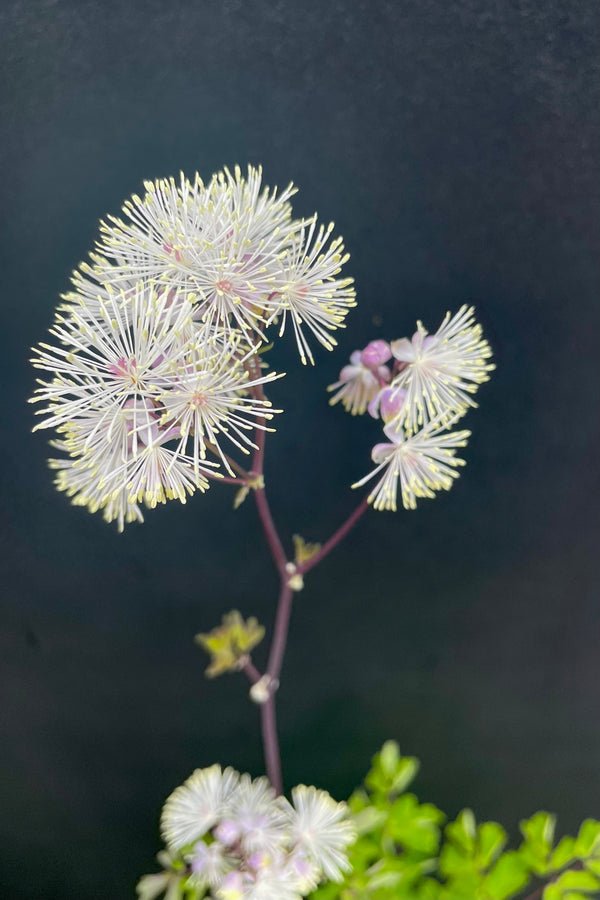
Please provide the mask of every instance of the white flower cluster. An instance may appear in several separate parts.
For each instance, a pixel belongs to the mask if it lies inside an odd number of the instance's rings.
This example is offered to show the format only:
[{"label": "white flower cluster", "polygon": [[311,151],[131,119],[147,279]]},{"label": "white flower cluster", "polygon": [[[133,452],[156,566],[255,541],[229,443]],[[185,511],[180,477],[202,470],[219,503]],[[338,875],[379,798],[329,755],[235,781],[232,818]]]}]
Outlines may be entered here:
[{"label": "white flower cluster", "polygon": [[332,405],[340,400],[347,411],[362,415],[367,409],[374,418],[381,417],[388,442],[377,444],[371,452],[376,468],[352,487],[359,487],[378,474],[383,473],[367,500],[376,508],[396,510],[399,485],[404,508],[415,509],[417,498],[433,498],[438,490],[448,490],[458,476],[457,468],[465,462],[455,456],[456,449],[465,446],[471,432],[449,430],[475,403],[472,396],[495,367],[489,360],[492,354],[489,344],[483,339],[481,326],[474,321],[474,308],[464,306],[453,316],[447,313],[437,332],[430,336],[420,321],[411,340],[404,338],[392,341],[376,340],[352,354],[350,364],[342,369],[339,381],[328,388],[336,392],[331,399]]},{"label": "white flower cluster", "polygon": [[[292,790],[292,803],[276,795],[266,778],[252,779],[229,768],[223,771],[216,765],[206,769],[198,770],[166,800],[161,821],[162,832],[171,854],[179,854],[186,863],[185,878],[198,897],[208,896],[217,900],[299,900],[313,890],[323,878],[338,881],[350,867],[346,850],[356,836],[345,804],[334,801],[327,792],[300,785]],[[153,883],[142,879],[138,891],[145,900],[151,896],[145,889]]]},{"label": "white flower cluster", "polygon": [[108,521],[116,519],[121,530],[126,522],[142,519],[140,503],[150,506],[206,489],[221,467],[234,477],[227,450],[251,452],[254,429],[265,429],[274,412],[262,389],[277,375],[266,374],[258,353],[266,341],[266,328],[278,321],[280,336],[290,324],[303,362],[313,361],[306,330],[328,350],[336,343],[330,332],[343,325],[344,316],[355,303],[352,279],[339,277],[346,256],[341,238],[330,239],[333,226],[317,226],[316,215],[307,221],[293,221],[289,199],[295,191],[291,185],[282,194],[261,187],[261,170],[250,167],[245,178],[238,168],[216,174],[206,186],[197,174],[193,182],[185,178],[146,182],[144,197],[133,196],[123,207],[125,219],[111,217],[103,223],[91,264],[83,264],[73,277],[74,290],[65,295],[52,329],[55,345],[40,344],[32,365],[51,374],[50,380],[40,380],[32,401],[45,403],[39,428],[57,428],[60,437],[53,445],[69,457],[52,461],[58,488],[92,511],[101,510]]}]

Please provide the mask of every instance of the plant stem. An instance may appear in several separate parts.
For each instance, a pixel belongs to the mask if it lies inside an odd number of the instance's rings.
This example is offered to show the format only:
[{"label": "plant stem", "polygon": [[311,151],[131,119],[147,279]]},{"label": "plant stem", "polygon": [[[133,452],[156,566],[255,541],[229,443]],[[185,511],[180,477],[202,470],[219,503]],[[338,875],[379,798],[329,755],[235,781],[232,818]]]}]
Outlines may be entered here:
[{"label": "plant stem", "polygon": [[275,694],[270,694],[269,698],[260,706],[261,730],[267,773],[269,780],[277,795],[283,794],[283,787],[280,754],[277,731],[275,703]]},{"label": "plant stem", "polygon": [[325,543],[317,553],[304,563],[296,568],[298,573],[302,575],[309,571],[326,557],[331,550],[335,548],[352,528],[369,507],[368,501],[364,499],[349,517]]},{"label": "plant stem", "polygon": [[273,636],[271,645],[267,670],[268,675],[278,683],[281,670],[287,642],[293,597],[293,592],[288,583],[287,576],[283,576],[277,609]]},{"label": "plant stem", "polygon": [[[243,667],[253,685],[265,678],[268,696],[265,702],[260,704],[261,731],[267,775],[277,794],[283,794],[283,786],[280,753],[277,731],[275,698],[287,643],[293,598],[293,591],[289,583],[290,575],[287,557],[272,516],[264,487],[255,487],[253,491],[259,516],[267,542],[280,577],[280,590],[266,676],[262,676],[249,660]],[[366,498],[314,556],[303,564],[296,567],[295,572],[302,575],[318,564],[345,536],[369,507]],[[260,428],[254,428],[256,449],[254,454],[251,475],[263,476],[264,461],[265,431]],[[256,385],[252,392],[257,399],[266,399],[261,385]]]},{"label": "plant stem", "polygon": [[262,677],[262,676],[258,669],[253,664],[250,659],[247,659],[242,668],[242,669],[246,674],[252,684],[258,683]]},{"label": "plant stem", "polygon": [[[254,495],[259,515],[267,541],[277,568],[282,578],[284,577],[287,558],[273,520],[264,487],[254,489]],[[254,454],[252,472],[257,475],[263,476],[265,432],[259,429],[255,429],[255,439],[257,448]]]}]

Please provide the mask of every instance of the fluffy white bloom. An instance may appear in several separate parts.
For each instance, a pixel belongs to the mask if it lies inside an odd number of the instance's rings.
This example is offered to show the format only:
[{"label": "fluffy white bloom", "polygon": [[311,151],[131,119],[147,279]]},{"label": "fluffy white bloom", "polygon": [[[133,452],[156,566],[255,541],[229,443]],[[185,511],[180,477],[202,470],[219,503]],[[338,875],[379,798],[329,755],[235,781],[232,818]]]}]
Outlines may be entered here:
[{"label": "fluffy white bloom", "polygon": [[316,887],[323,877],[338,879],[349,867],[347,847],[355,838],[355,830],[348,820],[348,807],[336,802],[325,792],[299,785],[292,793],[294,806],[277,795],[266,778],[253,779],[229,769],[222,772],[218,765],[209,769],[197,771],[167,799],[161,821],[162,832],[172,851],[180,850],[199,887],[210,887],[214,900],[300,900]]},{"label": "fluffy white bloom", "polygon": [[[219,442],[221,437],[231,442],[246,455],[255,445],[249,434],[255,428],[269,430],[262,420],[270,420],[279,410],[274,410],[269,400],[255,398],[250,390],[282,376],[272,373],[262,376],[254,355],[256,347],[245,351],[238,340],[230,340],[225,346],[218,348],[200,346],[191,349],[175,377],[165,385],[167,389],[159,396],[164,409],[160,425],[173,430],[180,436],[181,449],[192,438],[195,471],[199,469],[200,461],[205,459],[207,442],[215,447],[226,469],[234,474]],[[251,377],[248,364],[256,371],[256,377]]]},{"label": "fluffy white bloom", "polygon": [[342,325],[348,310],[356,305],[352,278],[338,278],[342,266],[349,258],[344,249],[342,238],[338,237],[326,246],[334,226],[331,222],[326,229],[321,225],[317,231],[316,215],[311,221],[301,223],[299,230],[291,238],[289,248],[279,257],[280,269],[276,282],[277,300],[280,304],[275,313],[281,316],[280,335],[284,333],[289,316],[302,362],[315,362],[301,325],[306,325],[326,349],[332,349],[337,343],[329,333]]},{"label": "fluffy white bloom", "polygon": [[401,371],[393,378],[392,385],[406,390],[406,396],[399,418],[406,429],[412,433],[435,418],[441,421],[450,419],[476,405],[471,396],[482,382],[489,380],[489,372],[496,367],[489,362],[492,352],[486,340],[482,338],[482,327],[474,322],[474,308],[465,305],[453,316],[447,313],[438,331],[431,336],[419,321],[417,329],[411,340],[404,338],[391,342],[392,354],[401,366]]},{"label": "fluffy white bloom", "polygon": [[290,319],[303,363],[313,358],[302,326],[306,326],[328,350],[335,344],[330,332],[341,326],[348,309],[355,305],[351,279],[338,277],[346,260],[341,237],[328,243],[332,228],[316,227],[316,216],[306,222],[292,220],[289,199],[296,191],[291,184],[281,195],[266,188],[261,192],[262,170],[250,167],[245,178],[237,166],[233,174],[227,170],[216,174],[206,186],[197,174],[192,183],[181,173],[179,185],[173,178],[145,182],[145,197],[133,196],[124,206],[125,219],[111,217],[101,224],[102,237],[92,258],[94,265],[83,269],[108,287],[129,285],[132,279],[152,279],[180,292],[196,305],[195,318],[203,321],[209,330],[241,331],[252,340],[265,340],[264,327],[279,316],[281,334]]},{"label": "fluffy white bloom", "polygon": [[218,764],[206,769],[198,769],[179,787],[170,795],[164,806],[161,819],[161,832],[168,845],[173,849],[179,849],[199,839],[218,822],[239,781],[239,773],[228,767],[223,772]]},{"label": "fluffy white bloom", "polygon": [[365,365],[362,361],[362,351],[356,350],[350,355],[350,364],[343,367],[338,381],[328,387],[328,391],[337,391],[329,400],[331,406],[341,401],[345,409],[353,415],[362,415],[381,389],[390,380],[390,372],[386,365],[380,365],[374,368]]},{"label": "fluffy white bloom", "polygon": [[331,880],[338,881],[342,879],[342,873],[350,869],[346,851],[348,846],[356,838],[352,824],[347,820],[348,812],[347,804],[335,802],[327,792],[303,785],[299,785],[292,790],[292,799],[295,812],[292,817],[291,834],[292,839],[325,874]]},{"label": "fluffy white bloom", "polygon": [[90,417],[102,409],[113,415],[134,396],[150,399],[158,395],[169,369],[169,360],[182,354],[182,329],[190,319],[192,307],[186,300],[176,304],[165,290],[157,294],[153,284],[138,283],[133,295],[113,294],[99,295],[97,312],[89,307],[82,296],[82,311],[74,308],[69,317],[55,324],[49,331],[58,341],[59,347],[41,343],[33,362],[35,368],[50,371],[54,376],[51,381],[40,381],[33,401],[47,401],[49,405],[35,414],[47,416],[36,428],[56,427],[83,417]]},{"label": "fluffy white bloom", "polygon": [[[276,411],[262,394],[262,386],[278,376],[273,373],[262,374],[255,347],[249,347],[241,337],[208,336],[205,327],[193,320],[193,304],[172,290],[156,290],[153,283],[140,283],[126,293],[100,289],[95,299],[88,281],[77,304],[73,295],[51,330],[58,345],[41,344],[33,363],[36,368],[52,372],[51,380],[40,380],[33,400],[47,404],[37,413],[45,418],[36,428],[56,428],[62,437],[54,446],[68,453],[72,461],[53,460],[51,466],[58,471],[56,483],[78,505],[86,505],[91,512],[102,510],[106,520],[116,519],[121,530],[126,522],[141,520],[140,501],[151,507],[172,498],[184,502],[190,493],[208,488],[207,477],[219,463],[206,460],[207,445],[232,475],[232,469],[220,442],[225,441],[246,453],[255,446],[249,432],[256,428],[267,430],[266,422]],[[260,386],[261,397],[253,396]]]},{"label": "fluffy white bloom", "polygon": [[232,861],[228,858],[226,848],[216,840],[210,845],[200,839],[194,846],[190,859],[191,868],[200,883],[213,887],[217,887],[221,884],[226,873],[231,870]]},{"label": "fluffy white bloom", "polygon": [[261,171],[250,167],[246,181],[237,166],[233,175],[227,170],[214,176],[207,186],[197,173],[192,184],[181,172],[179,185],[173,178],[144,182],[146,193],[143,198],[135,195],[123,205],[126,220],[110,216],[108,222],[101,223],[102,240],[97,245],[99,254],[94,256],[95,270],[101,281],[117,284],[132,277],[156,279],[183,291],[196,302],[206,321],[228,328],[231,324],[243,330],[255,330],[264,320],[264,313],[273,311],[268,301],[275,275],[275,261],[285,245],[291,220],[289,198],[294,192],[291,185],[280,195],[266,190],[260,195]]},{"label": "fluffy white bloom", "polygon": [[456,468],[465,464],[462,459],[455,457],[455,449],[466,445],[470,431],[448,432],[447,428],[450,423],[442,424],[438,421],[433,422],[415,434],[409,436],[396,420],[385,426],[384,431],[390,442],[378,444],[372,450],[372,460],[377,464],[374,470],[355,484],[354,488],[361,486],[383,470],[383,475],[367,499],[378,510],[396,510],[399,482],[404,508],[415,509],[417,498],[433,498],[438,490],[449,490],[458,474]]},{"label": "fluffy white bloom", "polygon": [[231,823],[234,823],[239,831],[239,843],[247,855],[258,853],[272,854],[280,852],[285,842],[286,811],[282,802],[276,798],[275,793],[268,780],[264,777],[253,780],[246,774],[242,774],[235,792],[230,798],[229,807],[225,814]]}]

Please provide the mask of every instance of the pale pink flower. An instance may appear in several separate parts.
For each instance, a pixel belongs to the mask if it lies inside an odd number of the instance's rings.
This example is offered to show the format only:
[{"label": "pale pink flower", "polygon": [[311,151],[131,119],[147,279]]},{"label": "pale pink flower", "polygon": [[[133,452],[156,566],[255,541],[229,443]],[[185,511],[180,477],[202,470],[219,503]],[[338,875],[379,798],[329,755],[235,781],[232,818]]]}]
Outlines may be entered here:
[{"label": "pale pink flower", "polygon": [[376,369],[390,360],[392,356],[390,345],[384,340],[378,339],[370,342],[361,354],[361,362],[366,366],[372,369]]},{"label": "pale pink flower", "polygon": [[328,387],[328,391],[337,391],[329,400],[330,406],[340,401],[345,409],[353,415],[363,414],[367,408],[369,402],[373,400],[379,391],[390,380],[390,372],[387,366],[379,365],[374,369],[364,364],[362,359],[363,351],[357,350],[351,354],[350,364],[342,368],[338,381]]},{"label": "pale pink flower", "polygon": [[377,444],[372,451],[372,458],[377,467],[370,473],[351,487],[356,488],[363,485],[376,475],[384,473],[368,497],[368,501],[378,510],[397,510],[397,495],[399,485],[404,508],[415,509],[417,498],[433,498],[438,490],[449,490],[458,475],[456,468],[465,464],[463,460],[455,456],[456,448],[465,447],[470,431],[449,432],[446,425],[434,421],[417,433],[408,435],[396,420],[385,425],[384,432],[391,442]]},{"label": "pale pink flower", "polygon": [[391,342],[391,352],[402,367],[392,380],[392,385],[406,390],[406,399],[399,418],[410,433],[434,419],[446,421],[466,412],[468,408],[478,406],[471,398],[481,384],[489,379],[489,372],[496,367],[489,362],[492,352],[487,341],[482,338],[482,327],[474,322],[474,307],[463,306],[453,317],[448,312],[435,335],[429,335],[421,322],[417,322],[417,330],[411,340],[404,338]]}]

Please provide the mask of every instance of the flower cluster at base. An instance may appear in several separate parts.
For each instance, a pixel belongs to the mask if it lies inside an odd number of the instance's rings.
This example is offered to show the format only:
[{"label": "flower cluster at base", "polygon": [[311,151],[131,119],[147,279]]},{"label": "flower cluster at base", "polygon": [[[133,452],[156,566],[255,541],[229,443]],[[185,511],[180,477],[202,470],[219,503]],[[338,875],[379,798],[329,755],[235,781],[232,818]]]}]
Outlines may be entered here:
[{"label": "flower cluster at base", "polygon": [[347,258],[341,237],[331,239],[333,225],[318,227],[316,218],[293,220],[289,199],[295,192],[291,185],[280,194],[261,187],[262,170],[249,167],[247,178],[237,169],[218,173],[206,185],[197,177],[145,182],[145,197],[134,196],[123,205],[124,219],[113,217],[102,223],[95,253],[73,275],[74,290],[65,295],[52,330],[55,345],[40,344],[32,365],[51,374],[50,380],[40,380],[31,402],[42,401],[40,428],[56,428],[60,437],[52,445],[68,457],[51,461],[57,487],[92,512],[101,510],[107,521],[117,520],[121,531],[125,522],[142,520],[141,503],[149,507],[207,489],[223,468],[232,479],[239,474],[228,453],[255,451],[257,430],[265,430],[274,412],[264,394],[264,386],[279,376],[263,371],[268,326],[279,322],[279,336],[290,326],[303,363],[314,362],[306,331],[328,350],[336,344],[332,335],[355,304],[352,279],[339,277]]},{"label": "flower cluster at base", "polygon": [[165,872],[143,877],[137,887],[139,900],[153,900],[165,892],[169,900],[209,898],[216,900],[300,900],[313,890],[323,878],[338,882],[349,869],[347,850],[356,837],[346,804],[334,801],[327,792],[300,785],[292,790],[292,803],[276,795],[266,778],[252,779],[233,770],[216,765],[196,772],[166,800],[160,826],[170,852],[159,857],[165,868]]},{"label": "flower cluster at base", "polygon": [[415,509],[417,498],[433,498],[436,491],[449,489],[458,475],[457,468],[465,462],[455,456],[456,449],[465,446],[471,432],[449,430],[471,407],[478,406],[471,397],[495,367],[489,360],[492,354],[489,344],[483,339],[481,326],[474,321],[474,308],[464,306],[453,316],[447,313],[437,332],[430,336],[420,321],[411,340],[404,338],[392,341],[376,340],[351,355],[350,364],[342,369],[339,380],[328,389],[334,392],[330,404],[340,403],[353,415],[369,412],[373,418],[381,418],[388,442],[376,444],[371,453],[377,468],[352,486],[360,487],[381,472],[382,476],[367,499],[377,510],[396,510],[399,485],[404,508]]}]

